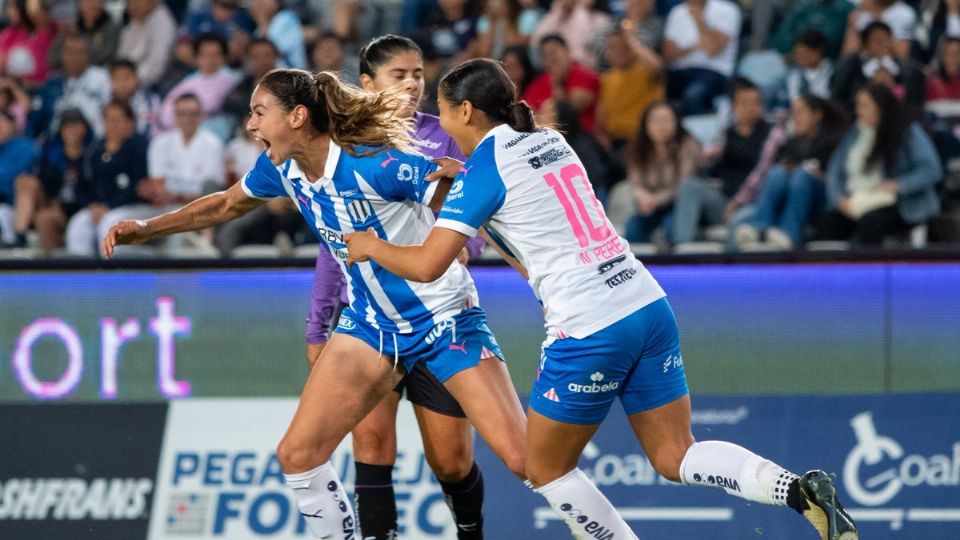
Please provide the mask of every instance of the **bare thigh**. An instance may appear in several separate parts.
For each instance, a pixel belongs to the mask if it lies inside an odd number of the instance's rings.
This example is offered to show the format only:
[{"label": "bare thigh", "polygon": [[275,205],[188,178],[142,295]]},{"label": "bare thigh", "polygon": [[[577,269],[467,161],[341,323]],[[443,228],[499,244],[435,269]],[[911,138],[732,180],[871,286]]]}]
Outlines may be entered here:
[{"label": "bare thigh", "polygon": [[583,425],[561,422],[553,420],[530,409],[528,413],[526,469],[528,478],[535,487],[539,487],[559,478],[575,468],[583,449],[598,429],[599,425]]},{"label": "bare thigh", "polygon": [[632,414],[628,417],[635,434],[651,464],[664,477],[673,481],[680,481],[680,464],[687,450],[694,442],[691,430],[691,407],[689,395],[685,395],[673,401],[653,409]]},{"label": "bare thigh", "polygon": [[470,471],[473,465],[473,427],[468,419],[446,415],[414,404],[414,411],[416,415],[427,461],[439,480],[447,482],[455,482],[464,478]]},{"label": "bare thigh", "polygon": [[395,371],[391,362],[360,339],[337,333],[326,345],[311,372],[301,395],[299,406],[283,439],[278,446],[277,454],[285,473],[295,473],[308,471],[328,461],[334,450],[343,439],[391,390],[402,377],[402,372]]},{"label": "bare thigh", "polygon": [[461,371],[447,380],[444,385],[457,400],[480,435],[515,475],[525,479],[524,457],[526,452],[526,418],[504,362],[495,357],[489,357],[481,360],[477,366]]}]

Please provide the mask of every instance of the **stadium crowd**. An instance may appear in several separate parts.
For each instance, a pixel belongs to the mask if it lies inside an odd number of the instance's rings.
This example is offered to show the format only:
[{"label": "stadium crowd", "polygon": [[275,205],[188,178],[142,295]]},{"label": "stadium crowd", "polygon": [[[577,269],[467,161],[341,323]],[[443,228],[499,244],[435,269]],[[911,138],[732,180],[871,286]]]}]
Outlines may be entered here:
[{"label": "stadium crowd", "polygon": [[[338,71],[345,80],[358,82],[357,50],[372,37],[389,33],[411,36],[422,49],[427,93],[421,110],[435,113],[435,84],[446,69],[474,56],[499,58],[523,97],[538,113],[538,120],[558,125],[582,159],[614,225],[630,242],[663,252],[800,250],[836,246],[921,245],[960,240],[960,48],[960,0],[861,0],[858,6],[844,0],[576,0],[24,0],[4,0],[0,36],[0,249],[0,253],[34,256],[98,256],[96,241],[117,220],[149,218],[236,182],[254,163],[261,149],[244,129],[250,95],[261,75],[279,66]],[[178,235],[148,253],[229,256],[245,244],[270,245],[281,255],[316,240],[288,201],[278,199],[237,221],[202,235]]]}]

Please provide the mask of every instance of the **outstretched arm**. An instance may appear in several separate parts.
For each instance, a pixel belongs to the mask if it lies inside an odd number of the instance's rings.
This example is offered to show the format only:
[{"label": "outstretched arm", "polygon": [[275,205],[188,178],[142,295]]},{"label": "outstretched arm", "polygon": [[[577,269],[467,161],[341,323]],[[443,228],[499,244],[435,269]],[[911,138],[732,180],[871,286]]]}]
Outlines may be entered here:
[{"label": "outstretched arm", "polygon": [[344,235],[344,241],[347,245],[349,253],[348,264],[352,264],[374,260],[385,269],[405,279],[420,282],[433,282],[444,274],[465,246],[468,239],[467,235],[442,227],[434,227],[423,245],[401,246],[394,245],[377,238],[372,228],[360,233],[352,233]]},{"label": "outstretched arm", "polygon": [[155,237],[189,231],[199,230],[235,219],[264,204],[264,200],[249,197],[242,189],[240,182],[229,189],[200,198],[176,210],[145,221],[141,220],[124,220],[111,227],[102,241],[103,252],[107,258],[111,257],[116,246],[124,244],[134,244],[143,243]]}]

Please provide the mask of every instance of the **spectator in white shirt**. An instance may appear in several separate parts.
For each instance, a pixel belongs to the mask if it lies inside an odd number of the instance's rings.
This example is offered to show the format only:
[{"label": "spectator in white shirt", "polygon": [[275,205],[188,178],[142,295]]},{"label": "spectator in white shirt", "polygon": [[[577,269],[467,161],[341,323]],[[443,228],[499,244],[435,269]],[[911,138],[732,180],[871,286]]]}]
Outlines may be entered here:
[{"label": "spectator in white shirt", "polygon": [[809,30],[796,37],[792,53],[792,64],[787,73],[785,84],[786,91],[785,96],[787,107],[803,94],[808,93],[824,99],[830,99],[830,82],[833,72],[833,65],[826,56],[829,44],[825,36],[819,30]]},{"label": "spectator in white shirt", "polygon": [[150,144],[148,152],[148,180],[138,187],[138,192],[142,198],[149,201],[158,208],[174,205],[178,207],[203,195],[222,188],[225,183],[223,144],[217,136],[200,127],[204,115],[198,97],[192,94],[182,94],[174,103],[176,129],[157,135]]},{"label": "spectator in white shirt", "polygon": [[898,58],[909,58],[912,43],[915,37],[917,25],[917,16],[914,9],[901,0],[863,0],[859,8],[852,11],[849,16],[842,51],[842,56],[849,56],[860,52],[864,46],[861,37],[861,33],[871,22],[882,21],[890,27],[895,43],[894,49]]},{"label": "spectator in white shirt", "polygon": [[666,20],[663,54],[668,66],[667,77],[667,92],[670,100],[677,100],[684,115],[708,113],[712,111],[714,98],[725,92],[729,78],[733,75],[741,24],[741,16],[738,6],[726,0],[687,0],[672,9]]}]

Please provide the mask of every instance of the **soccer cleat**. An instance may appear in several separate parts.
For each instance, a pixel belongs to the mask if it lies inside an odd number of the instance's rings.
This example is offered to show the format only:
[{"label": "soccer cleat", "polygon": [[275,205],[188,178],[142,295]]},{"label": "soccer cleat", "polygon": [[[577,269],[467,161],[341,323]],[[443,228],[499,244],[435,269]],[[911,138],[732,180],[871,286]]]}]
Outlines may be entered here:
[{"label": "soccer cleat", "polygon": [[806,473],[798,479],[799,494],[801,498],[802,514],[814,527],[819,534],[821,540],[855,540],[859,538],[855,523],[843,508],[836,496],[836,490],[829,476],[823,470],[814,470]]}]

